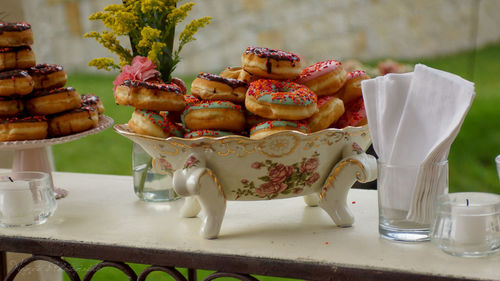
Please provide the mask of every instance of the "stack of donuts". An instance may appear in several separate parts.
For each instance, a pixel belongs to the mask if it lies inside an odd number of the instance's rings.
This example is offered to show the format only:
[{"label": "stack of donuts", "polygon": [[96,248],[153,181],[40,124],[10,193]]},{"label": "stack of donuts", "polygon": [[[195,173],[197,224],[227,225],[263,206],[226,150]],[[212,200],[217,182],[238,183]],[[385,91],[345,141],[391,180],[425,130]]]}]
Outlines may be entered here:
[{"label": "stack of donuts", "polygon": [[[208,136],[216,137],[235,134],[246,135],[254,139],[260,139],[270,134],[284,130],[294,130],[306,133],[313,133],[330,127],[341,128],[348,126],[360,126],[366,124],[366,118],[360,85],[362,80],[370,78],[364,71],[346,72],[338,60],[326,60],[304,68],[300,57],[287,51],[258,47],[249,47],[242,53],[241,66],[227,68],[219,74],[201,72],[191,84],[191,94],[187,95],[173,85],[133,81],[126,81],[114,91],[117,104],[132,105],[137,107],[128,126],[137,133],[161,137],[175,136],[189,138]],[[146,108],[138,100],[143,99],[154,104]],[[162,101],[172,103],[168,106],[156,99],[163,95]],[[168,97],[164,90],[170,92]]]},{"label": "stack of donuts", "polygon": [[33,41],[33,33],[29,24],[24,22],[16,22],[12,23],[0,22],[0,141],[12,141],[42,139],[49,137],[58,137],[84,131],[97,126],[99,116],[104,110],[102,103],[98,97],[92,94],[80,96],[73,87],[65,87],[67,76],[62,66],[54,64],[36,64],[35,55],[31,48]]}]

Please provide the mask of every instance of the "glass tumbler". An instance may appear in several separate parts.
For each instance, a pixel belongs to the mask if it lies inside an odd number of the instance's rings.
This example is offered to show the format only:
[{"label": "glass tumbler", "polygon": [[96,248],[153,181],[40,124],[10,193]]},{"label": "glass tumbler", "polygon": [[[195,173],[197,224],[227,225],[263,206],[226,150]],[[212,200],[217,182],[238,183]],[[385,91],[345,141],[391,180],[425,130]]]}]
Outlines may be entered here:
[{"label": "glass tumbler", "polygon": [[452,193],[443,195],[438,198],[436,205],[436,216],[433,223],[432,230],[432,241],[435,243],[445,252],[452,255],[464,257],[478,257],[490,255],[500,250],[500,195],[488,193],[476,192],[461,192],[459,193]]},{"label": "glass tumbler", "polygon": [[25,226],[36,225],[46,222],[51,215],[55,212],[57,205],[52,188],[49,173],[25,171],[25,172],[4,173],[0,174],[0,226],[5,227]]},{"label": "glass tumbler", "polygon": [[436,198],[440,195],[448,191],[448,161],[428,163],[424,165],[394,165],[385,163],[378,161],[378,177],[377,182],[379,214],[379,233],[381,237],[392,241],[413,242],[430,241],[430,228],[432,219],[434,215],[434,203]]},{"label": "glass tumbler", "polygon": [[133,143],[132,158],[133,156],[133,173],[134,193],[142,200],[148,202],[164,202],[176,200],[181,198],[174,192],[172,180],[173,172],[172,165],[165,160],[160,160],[162,167],[162,173],[157,172],[153,167],[153,163],[157,159],[153,159],[140,145]]}]

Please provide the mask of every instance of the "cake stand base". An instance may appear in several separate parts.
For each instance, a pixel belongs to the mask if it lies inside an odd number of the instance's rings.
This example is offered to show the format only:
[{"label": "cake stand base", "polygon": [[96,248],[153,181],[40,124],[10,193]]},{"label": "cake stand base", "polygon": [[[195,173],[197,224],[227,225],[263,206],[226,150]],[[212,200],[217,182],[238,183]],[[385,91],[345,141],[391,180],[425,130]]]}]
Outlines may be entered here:
[{"label": "cake stand base", "polygon": [[19,149],[15,150],[12,168],[12,172],[31,171],[38,171],[48,173],[54,192],[56,199],[58,199],[66,197],[68,193],[66,190],[60,188],[56,188],[53,183],[51,165],[49,160],[47,151],[45,146],[33,148],[25,149]]}]

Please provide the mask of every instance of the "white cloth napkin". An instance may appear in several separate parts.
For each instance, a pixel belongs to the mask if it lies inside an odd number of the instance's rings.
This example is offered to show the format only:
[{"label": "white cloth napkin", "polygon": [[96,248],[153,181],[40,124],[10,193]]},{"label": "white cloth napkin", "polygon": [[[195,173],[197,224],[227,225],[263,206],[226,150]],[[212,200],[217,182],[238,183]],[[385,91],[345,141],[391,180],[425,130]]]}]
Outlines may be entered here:
[{"label": "white cloth napkin", "polygon": [[393,166],[422,165],[421,169],[407,170],[401,175],[392,175],[388,174],[381,178],[379,184],[384,186],[388,192],[384,192],[385,196],[380,199],[382,206],[393,209],[408,211],[408,219],[416,222],[427,223],[432,212],[433,200],[438,191],[433,189],[437,180],[442,179],[440,174],[428,164],[446,160],[451,144],[458,133],[475,95],[474,84],[456,75],[422,65],[417,63],[414,72],[403,74],[390,74],[361,82],[370,132],[376,153],[379,157],[379,161]]}]

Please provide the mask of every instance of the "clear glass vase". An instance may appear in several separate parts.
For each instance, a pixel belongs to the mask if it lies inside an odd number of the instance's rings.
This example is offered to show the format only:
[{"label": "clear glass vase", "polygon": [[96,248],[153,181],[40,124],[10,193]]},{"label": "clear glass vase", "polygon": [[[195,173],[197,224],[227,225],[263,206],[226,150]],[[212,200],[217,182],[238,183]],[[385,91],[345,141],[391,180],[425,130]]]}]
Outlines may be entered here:
[{"label": "clear glass vase", "polygon": [[169,172],[160,174],[154,171],[152,163],[153,163],[153,159],[140,145],[133,143],[132,155],[133,161],[133,171],[134,193],[142,200],[148,202],[164,202],[176,200],[180,198],[174,191],[172,183],[172,173]]}]

